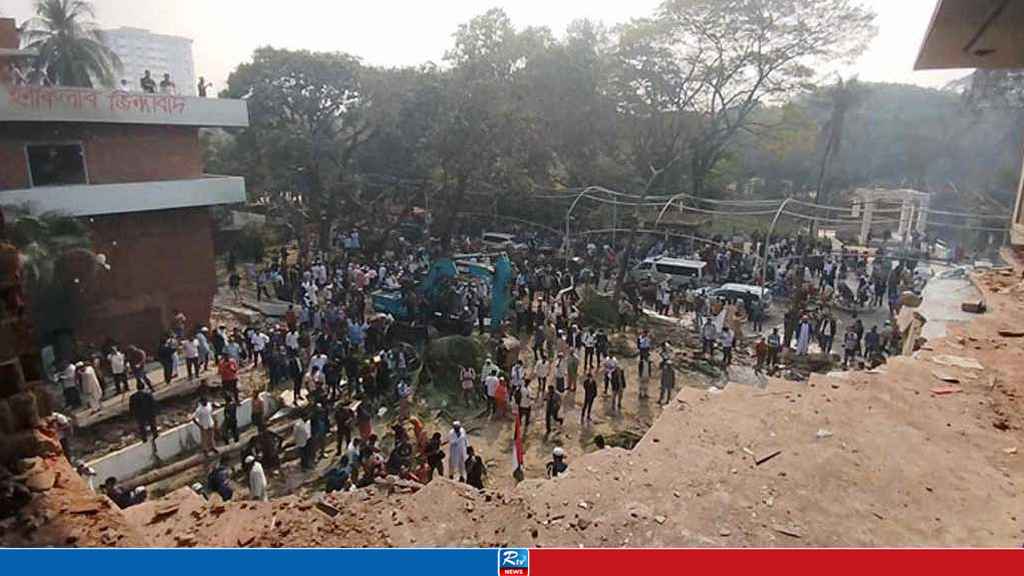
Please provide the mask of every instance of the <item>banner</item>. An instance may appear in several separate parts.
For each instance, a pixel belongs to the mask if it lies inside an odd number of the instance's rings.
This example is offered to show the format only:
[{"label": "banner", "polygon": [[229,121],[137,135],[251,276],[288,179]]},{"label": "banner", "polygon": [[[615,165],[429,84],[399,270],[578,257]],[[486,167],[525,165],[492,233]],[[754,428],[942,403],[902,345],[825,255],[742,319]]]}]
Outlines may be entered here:
[{"label": "banner", "polygon": [[1024,564],[1024,549],[986,550],[714,549],[569,549],[483,548],[479,549],[78,549],[0,550],[0,562],[5,574],[50,573],[113,576],[180,576],[199,572],[235,575],[286,576],[302,573],[358,574],[371,576],[443,574],[447,576],[605,576],[672,576],[692,574],[721,576],[735,574],[763,576],[852,576],[926,573],[930,576],[981,574],[1018,574]]}]

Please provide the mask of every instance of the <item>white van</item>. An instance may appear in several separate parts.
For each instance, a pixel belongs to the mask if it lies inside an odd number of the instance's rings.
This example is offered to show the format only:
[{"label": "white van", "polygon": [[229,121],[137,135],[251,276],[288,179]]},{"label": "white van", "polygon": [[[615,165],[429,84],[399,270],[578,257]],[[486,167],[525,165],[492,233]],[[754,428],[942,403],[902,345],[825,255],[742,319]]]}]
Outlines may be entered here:
[{"label": "white van", "polygon": [[516,237],[512,234],[493,232],[484,232],[481,238],[483,244],[491,249],[502,250],[520,249],[523,245],[516,242]]},{"label": "white van", "polygon": [[703,280],[703,271],[706,266],[704,261],[663,257],[647,258],[631,271],[634,280],[651,282],[659,284],[667,280],[672,287],[688,286],[701,284]]}]

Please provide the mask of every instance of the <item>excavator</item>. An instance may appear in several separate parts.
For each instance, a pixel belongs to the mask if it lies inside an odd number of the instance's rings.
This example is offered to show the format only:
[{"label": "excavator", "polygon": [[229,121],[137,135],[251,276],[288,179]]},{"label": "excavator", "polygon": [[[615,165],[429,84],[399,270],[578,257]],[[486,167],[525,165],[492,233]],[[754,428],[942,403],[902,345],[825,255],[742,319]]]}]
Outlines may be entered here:
[{"label": "excavator", "polygon": [[427,326],[432,326],[440,335],[457,334],[469,335],[477,320],[461,303],[460,297],[455,289],[460,277],[474,277],[489,282],[491,288],[490,325],[492,329],[498,329],[504,319],[511,301],[512,264],[503,252],[493,259],[493,264],[477,261],[485,254],[461,255],[451,258],[441,258],[432,263],[424,277],[418,284],[397,289],[380,289],[371,294],[373,306],[376,312],[390,315],[400,326],[399,331],[407,334],[402,340],[421,340],[426,334]]}]

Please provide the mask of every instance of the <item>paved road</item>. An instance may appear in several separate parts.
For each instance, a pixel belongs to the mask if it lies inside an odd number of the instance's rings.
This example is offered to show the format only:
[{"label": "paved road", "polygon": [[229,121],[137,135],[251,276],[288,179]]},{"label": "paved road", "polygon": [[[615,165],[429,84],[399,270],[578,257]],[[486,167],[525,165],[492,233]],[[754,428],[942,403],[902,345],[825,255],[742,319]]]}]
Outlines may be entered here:
[{"label": "paved road", "polygon": [[929,281],[922,294],[923,300],[919,310],[927,320],[922,333],[925,338],[932,339],[945,336],[949,323],[957,323],[970,321],[974,315],[961,311],[961,302],[980,299],[980,293],[966,277],[960,277],[940,278],[938,274],[950,268],[933,264],[932,269],[935,274]]}]

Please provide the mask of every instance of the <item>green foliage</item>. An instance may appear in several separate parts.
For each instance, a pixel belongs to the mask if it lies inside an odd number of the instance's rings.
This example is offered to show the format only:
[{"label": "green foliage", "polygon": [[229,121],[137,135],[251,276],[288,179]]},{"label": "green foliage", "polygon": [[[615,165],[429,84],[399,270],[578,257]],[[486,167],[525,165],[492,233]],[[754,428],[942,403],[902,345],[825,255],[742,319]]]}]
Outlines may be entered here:
[{"label": "green foliage", "polygon": [[462,366],[470,366],[479,372],[485,357],[484,347],[473,337],[455,335],[435,339],[429,342],[423,354],[425,368],[429,370],[435,386],[444,386],[459,387],[459,373]]},{"label": "green foliage", "polygon": [[583,325],[588,326],[606,328],[613,328],[618,326],[619,318],[618,308],[610,297],[601,294],[591,289],[585,289],[581,295],[581,300],[579,307]]},{"label": "green foliage", "polygon": [[23,37],[28,48],[37,49],[38,55],[35,66],[46,73],[48,80],[54,85],[92,87],[94,79],[104,86],[110,87],[115,85],[115,75],[121,70],[121,63],[118,57],[106,44],[102,33],[91,19],[96,17],[92,2],[80,0],[36,0],[34,4],[36,16],[27,22]]},{"label": "green foliage", "polygon": [[233,246],[233,251],[240,260],[252,262],[261,262],[265,256],[266,248],[277,243],[277,239],[270,228],[254,224],[247,224],[240,232]]}]

